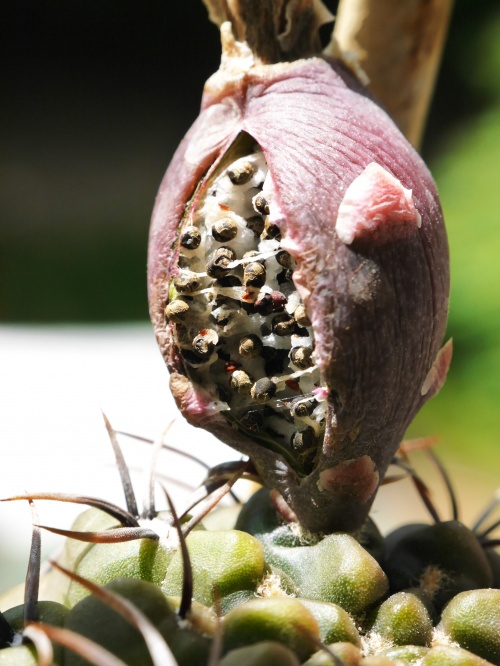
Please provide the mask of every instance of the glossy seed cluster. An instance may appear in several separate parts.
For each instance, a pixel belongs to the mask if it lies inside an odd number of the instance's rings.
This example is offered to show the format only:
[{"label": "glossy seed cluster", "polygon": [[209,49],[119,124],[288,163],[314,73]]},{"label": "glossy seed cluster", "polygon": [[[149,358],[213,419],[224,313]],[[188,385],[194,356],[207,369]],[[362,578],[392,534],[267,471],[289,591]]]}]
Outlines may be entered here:
[{"label": "glossy seed cluster", "polygon": [[254,151],[220,168],[205,188],[204,194],[183,221],[179,234],[178,272],[170,286],[170,299],[166,309],[166,325],[171,327],[188,376],[213,394],[214,402],[230,421],[248,434],[297,462],[300,469],[307,473],[310,469],[323,436],[326,405],[321,399],[319,370],[315,364],[313,329],[293,281],[294,259],[281,246],[280,229],[270,221],[270,186],[267,166],[262,152],[257,146]]}]

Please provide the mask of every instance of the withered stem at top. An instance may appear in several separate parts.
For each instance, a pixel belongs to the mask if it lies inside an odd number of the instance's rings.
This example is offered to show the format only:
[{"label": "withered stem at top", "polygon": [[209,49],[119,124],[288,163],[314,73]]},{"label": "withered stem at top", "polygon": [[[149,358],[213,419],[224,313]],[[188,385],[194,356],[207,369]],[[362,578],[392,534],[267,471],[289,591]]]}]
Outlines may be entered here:
[{"label": "withered stem at top", "polygon": [[340,48],[344,51],[356,53],[361,66],[370,79],[369,87],[392,118],[415,147],[419,148],[436,79],[454,0],[340,0],[334,34]]}]

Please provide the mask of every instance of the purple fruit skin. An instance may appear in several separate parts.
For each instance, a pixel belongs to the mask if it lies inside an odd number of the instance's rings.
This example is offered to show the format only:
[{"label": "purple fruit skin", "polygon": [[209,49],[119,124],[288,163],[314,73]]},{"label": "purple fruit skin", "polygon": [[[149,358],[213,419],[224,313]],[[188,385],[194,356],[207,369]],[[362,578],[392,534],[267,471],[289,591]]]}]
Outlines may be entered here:
[{"label": "purple fruit skin", "polygon": [[[421,388],[438,354],[446,328],[449,287],[448,246],[442,213],[434,182],[423,161],[390,119],[339,61],[317,57],[253,68],[240,81],[228,83],[226,90],[205,90],[201,113],[180,145],[165,176],[156,201],[150,234],[149,267],[150,312],[160,348],[171,374],[171,387],[179,408],[190,423],[206,429],[252,459],[266,486],[279,492],[305,528],[313,531],[354,530],[366,517],[378,488],[411,420],[436,387],[423,396]],[[233,429],[219,412],[212,412],[208,394],[185,377],[184,369],[172,341],[172,328],[164,324],[164,310],[168,296],[168,282],[177,272],[176,234],[185,206],[203,175],[216,169],[219,159],[243,129],[261,145],[273,180],[276,201],[286,219],[281,224],[285,247],[298,263],[293,277],[314,328],[316,358],[329,393],[329,414],[323,448],[311,475],[300,479],[284,460]],[[383,229],[383,242],[363,237],[348,245],[339,240],[335,227],[338,209],[348,186],[374,161],[412,191],[413,200],[422,224],[401,235]]]}]

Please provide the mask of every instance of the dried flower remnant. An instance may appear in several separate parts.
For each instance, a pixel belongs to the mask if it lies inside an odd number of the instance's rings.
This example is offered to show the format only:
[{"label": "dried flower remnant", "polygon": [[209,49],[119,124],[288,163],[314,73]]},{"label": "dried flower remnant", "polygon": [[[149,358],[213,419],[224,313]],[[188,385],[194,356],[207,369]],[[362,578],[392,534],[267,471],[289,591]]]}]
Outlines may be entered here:
[{"label": "dried flower remnant", "polygon": [[[252,460],[265,485],[281,496],[302,524],[311,531],[354,529],[365,519],[379,485],[412,417],[443,383],[450,354],[440,355],[439,371],[431,372],[445,331],[449,284],[447,242],[440,206],[432,178],[416,152],[341,61],[321,56],[318,28],[327,16],[319,0],[302,2],[236,0],[231,5],[207,0],[212,16],[221,26],[223,53],[221,68],[206,84],[201,114],[176,154],[159,193],[151,228],[149,274],[151,314],[162,353],[172,374],[171,387],[180,410],[192,424],[206,428]],[[202,330],[215,328],[218,335],[211,354],[201,358],[191,346]],[[177,322],[164,310],[189,297],[187,320]],[[185,247],[180,238],[195,227],[202,240],[197,248]],[[260,341],[261,345],[240,344],[244,338]]]}]

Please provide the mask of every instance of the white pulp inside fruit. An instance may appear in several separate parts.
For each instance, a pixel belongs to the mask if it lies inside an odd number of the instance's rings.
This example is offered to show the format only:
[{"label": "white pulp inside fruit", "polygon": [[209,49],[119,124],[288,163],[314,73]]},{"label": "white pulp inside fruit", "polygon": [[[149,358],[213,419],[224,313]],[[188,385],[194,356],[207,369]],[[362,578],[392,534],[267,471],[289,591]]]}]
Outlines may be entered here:
[{"label": "white pulp inside fruit", "polygon": [[[167,325],[174,326],[174,336],[185,362],[186,373],[193,382],[201,385],[213,395],[215,404],[233,424],[251,437],[292,458],[305,472],[310,468],[322,440],[327,406],[322,391],[314,392],[320,385],[320,373],[314,361],[314,338],[311,324],[297,316],[302,325],[293,320],[285,335],[275,331],[277,315],[291,319],[302,303],[292,279],[294,262],[286,252],[282,263],[288,260],[290,269],[279,263],[281,248],[279,230],[274,226],[269,227],[268,207],[272,207],[272,186],[263,152],[256,145],[255,150],[217,173],[181,225],[179,241],[179,272],[195,279],[187,288],[175,278],[170,286],[170,308],[180,300],[189,305],[189,311],[177,319],[166,310]],[[221,247],[231,250],[221,277],[206,274],[213,256]],[[245,269],[252,261],[265,268],[265,279],[255,287],[245,281]],[[251,359],[240,354],[241,340],[250,335],[255,336],[261,350]],[[235,371],[245,371],[252,383],[252,391],[240,392],[231,381]],[[296,366],[289,357],[292,348],[312,349],[311,361]],[[217,225],[226,219],[231,219],[233,237],[223,240],[217,239]],[[259,398],[255,382],[266,378],[272,382],[272,394]],[[274,311],[268,312],[255,306],[265,294],[273,294]],[[194,229],[201,240],[196,248],[185,241],[185,231]],[[195,342],[201,337],[208,342],[201,354]],[[246,175],[237,183],[238,167],[244,167]],[[242,256],[249,251],[256,253],[250,259]]]}]

